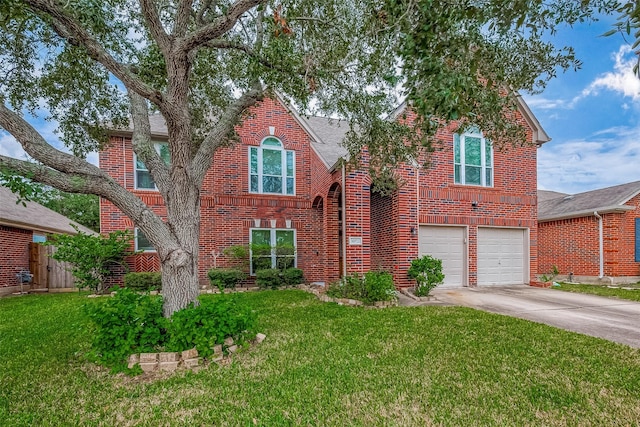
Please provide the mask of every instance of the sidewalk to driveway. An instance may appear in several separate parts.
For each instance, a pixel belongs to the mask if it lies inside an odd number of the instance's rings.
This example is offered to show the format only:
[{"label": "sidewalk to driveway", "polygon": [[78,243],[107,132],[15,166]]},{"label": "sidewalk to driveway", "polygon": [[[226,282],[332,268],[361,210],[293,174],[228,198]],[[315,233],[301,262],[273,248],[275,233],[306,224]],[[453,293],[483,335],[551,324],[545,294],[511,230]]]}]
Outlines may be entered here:
[{"label": "sidewalk to driveway", "polygon": [[437,288],[431,292],[437,301],[424,303],[413,301],[400,301],[400,305],[422,305],[435,303],[439,305],[459,305],[533,321],[588,335],[602,338],[634,347],[640,349],[640,302],[629,301],[592,295],[537,288],[523,285],[471,288]]}]

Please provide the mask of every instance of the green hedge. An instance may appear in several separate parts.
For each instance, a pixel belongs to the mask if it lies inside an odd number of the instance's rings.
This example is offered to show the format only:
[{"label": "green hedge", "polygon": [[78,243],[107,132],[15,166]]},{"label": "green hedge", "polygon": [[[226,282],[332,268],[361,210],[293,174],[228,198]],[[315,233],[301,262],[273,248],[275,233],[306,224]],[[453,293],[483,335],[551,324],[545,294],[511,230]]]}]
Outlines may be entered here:
[{"label": "green hedge", "polygon": [[124,287],[137,291],[157,291],[161,290],[161,272],[131,272],[124,275]]},{"label": "green hedge", "polygon": [[238,269],[234,268],[213,268],[208,271],[208,276],[212,285],[217,287],[221,290],[230,288],[231,289],[235,289],[238,284],[239,283],[246,278],[246,274],[242,271]]}]

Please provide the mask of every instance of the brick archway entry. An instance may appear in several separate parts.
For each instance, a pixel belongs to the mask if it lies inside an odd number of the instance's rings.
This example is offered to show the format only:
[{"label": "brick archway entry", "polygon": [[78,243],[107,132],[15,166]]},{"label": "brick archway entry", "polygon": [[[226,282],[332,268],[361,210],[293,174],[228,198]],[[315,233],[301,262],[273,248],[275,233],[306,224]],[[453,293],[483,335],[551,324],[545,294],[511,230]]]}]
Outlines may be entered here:
[{"label": "brick archway entry", "polygon": [[344,252],[344,241],[342,194],[342,186],[338,183],[333,183],[330,188],[326,200],[324,216],[325,252],[326,256],[325,275],[328,284],[338,280],[342,277],[344,269],[344,260],[343,256]]}]

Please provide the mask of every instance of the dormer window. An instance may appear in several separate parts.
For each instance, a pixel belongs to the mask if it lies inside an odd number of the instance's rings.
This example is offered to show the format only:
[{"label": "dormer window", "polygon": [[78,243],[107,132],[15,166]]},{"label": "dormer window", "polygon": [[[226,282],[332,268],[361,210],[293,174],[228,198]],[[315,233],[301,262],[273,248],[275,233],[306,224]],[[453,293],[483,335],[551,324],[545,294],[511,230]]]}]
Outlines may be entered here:
[{"label": "dormer window", "polygon": [[456,184],[482,186],[489,187],[493,187],[493,148],[491,142],[485,139],[480,132],[471,132],[467,133],[454,135],[454,179]]},{"label": "dormer window", "polygon": [[257,193],[295,195],[295,152],[290,150],[285,150],[281,141],[274,137],[267,137],[262,142],[260,147],[249,147],[249,180],[250,192]]}]

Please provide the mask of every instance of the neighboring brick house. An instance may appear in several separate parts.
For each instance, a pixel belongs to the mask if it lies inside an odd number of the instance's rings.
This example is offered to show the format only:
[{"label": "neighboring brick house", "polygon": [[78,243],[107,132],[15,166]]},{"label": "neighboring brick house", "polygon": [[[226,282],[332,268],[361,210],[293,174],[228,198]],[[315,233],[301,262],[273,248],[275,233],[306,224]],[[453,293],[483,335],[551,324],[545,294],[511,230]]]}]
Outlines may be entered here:
[{"label": "neighboring brick house", "polygon": [[[454,135],[449,129],[443,129],[438,136],[445,148],[432,154],[427,170],[416,165],[400,164],[395,170],[405,184],[392,195],[383,197],[371,191],[371,177],[363,170],[351,170],[340,161],[348,155],[341,143],[348,129],[346,123],[319,117],[302,117],[278,99],[267,99],[256,106],[237,130],[241,143],[215,152],[214,166],[208,173],[202,188],[200,279],[206,284],[206,271],[215,265],[225,266],[231,261],[220,254],[226,248],[251,242],[267,243],[286,242],[296,246],[296,255],[289,260],[303,270],[308,281],[329,283],[346,274],[382,269],[392,272],[397,286],[412,286],[406,272],[412,259],[428,252],[444,260],[445,284],[452,286],[468,286],[510,283],[528,283],[537,271],[536,147],[550,139],[521,99],[517,118],[527,127],[527,140],[502,151],[496,150],[479,134]],[[114,132],[109,145],[100,154],[100,166],[162,216],[164,210],[161,198],[143,164],[136,163],[130,140],[131,130]],[[123,229],[135,230],[137,249],[149,250],[131,260],[134,269],[141,271],[159,269],[159,262],[148,242],[134,227],[133,223],[108,201],[101,200],[101,232]],[[162,117],[153,115],[150,119],[153,137],[161,154],[167,132]],[[400,117],[402,106],[394,117]],[[272,264],[278,260],[274,252]]]},{"label": "neighboring brick house", "polygon": [[610,283],[630,283],[640,281],[640,181],[572,195],[539,190],[538,220],[539,238],[539,274],[548,274],[556,265],[562,279],[569,279],[570,274],[573,281],[593,283],[603,282]]},{"label": "neighboring brick house", "polygon": [[16,274],[23,271],[29,271],[30,263],[29,244],[33,242],[45,242],[47,234],[76,234],[75,229],[70,224],[77,226],[83,232],[93,235],[93,231],[35,202],[17,203],[17,196],[7,188],[0,186],[0,251],[2,255],[0,263],[0,296],[21,290]]}]

